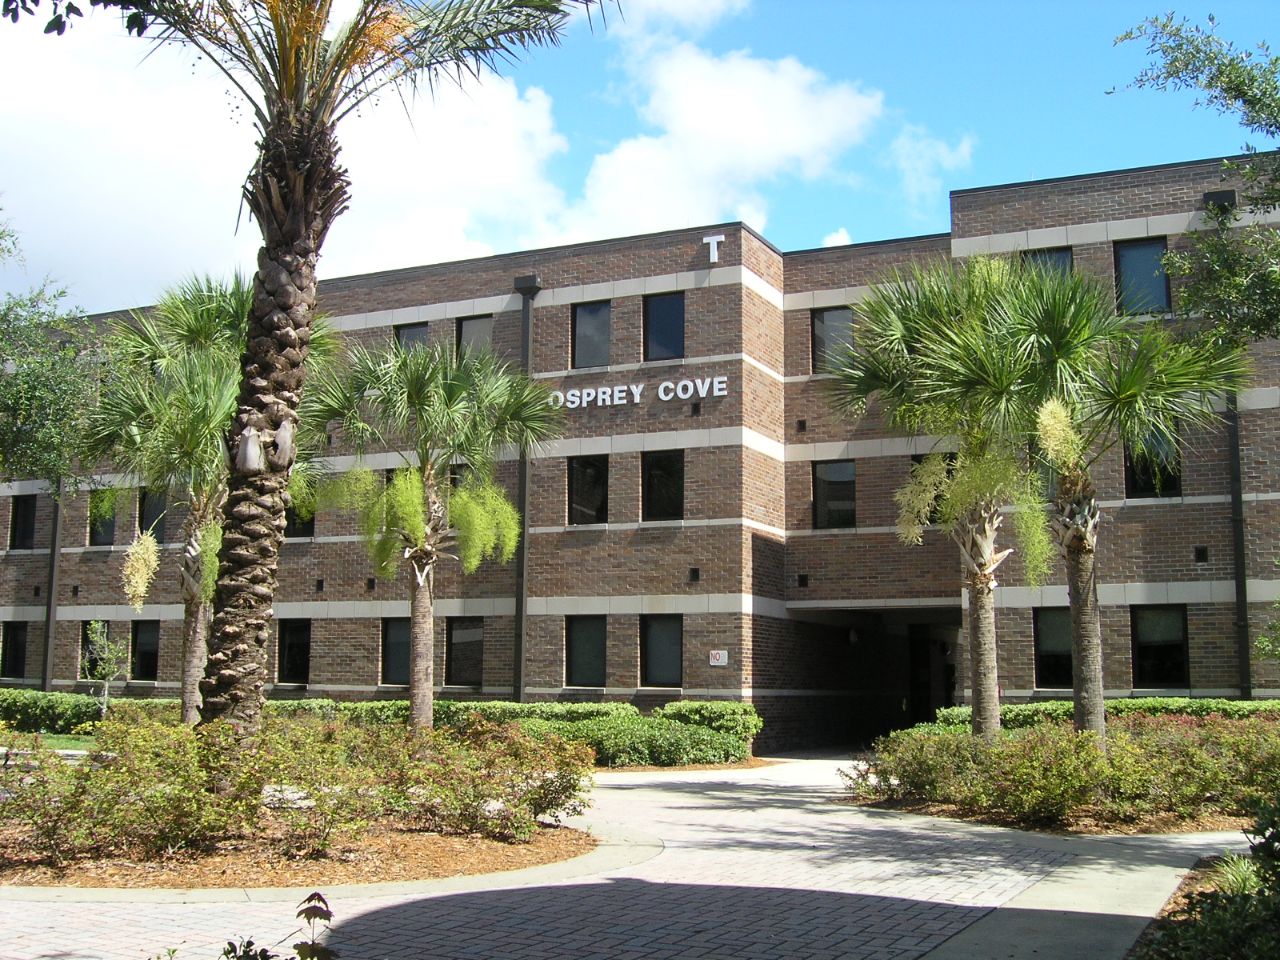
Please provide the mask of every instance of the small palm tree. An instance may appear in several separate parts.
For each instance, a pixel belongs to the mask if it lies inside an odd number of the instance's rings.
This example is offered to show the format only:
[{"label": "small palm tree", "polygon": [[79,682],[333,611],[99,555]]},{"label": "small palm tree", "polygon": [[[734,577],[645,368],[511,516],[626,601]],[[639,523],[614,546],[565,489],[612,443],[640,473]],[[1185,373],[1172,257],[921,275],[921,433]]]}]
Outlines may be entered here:
[{"label": "small palm tree", "polygon": [[[367,471],[354,473],[329,488],[340,491],[336,498],[358,509],[371,558],[380,577],[394,577],[401,560],[410,565],[410,707],[412,724],[423,728],[432,726],[434,674],[433,573],[439,559],[459,559],[465,572],[472,572],[484,557],[495,554],[504,562],[512,557],[519,538],[519,513],[494,481],[495,461],[504,447],[524,452],[555,434],[559,420],[549,390],[485,352],[455,351],[447,347],[403,349],[396,345],[380,352],[359,348],[351,353],[346,369],[319,376],[303,406],[305,424],[334,425],[361,449],[372,441],[403,452],[405,463],[383,487]],[[465,480],[455,487],[460,465],[465,465]]]},{"label": "small palm tree", "polygon": [[1026,432],[1022,424],[1027,358],[1017,353],[990,349],[1003,321],[999,305],[1014,277],[1009,264],[977,258],[963,265],[940,262],[893,273],[854,308],[857,324],[854,345],[832,364],[831,400],[839,411],[860,418],[874,401],[889,424],[913,433],[930,433],[955,438],[959,448],[952,461],[934,454],[912,470],[910,482],[898,492],[900,537],[907,542],[920,542],[926,523],[940,522],[960,549],[964,581],[969,597],[969,649],[974,733],[991,738],[1000,727],[994,593],[997,569],[1013,551],[997,545],[1007,506],[1019,506],[1011,514],[1023,552],[1024,575],[1033,582],[1045,574],[1050,547],[1041,512],[1035,508],[1035,481],[1014,438]]},{"label": "small palm tree", "polygon": [[[239,356],[253,289],[238,275],[229,283],[193,278],[166,292],[157,307],[111,323],[107,337],[107,376],[96,407],[89,413],[82,456],[88,463],[109,459],[138,485],[167,495],[168,501],[188,508],[182,529],[183,554],[179,580],[184,609],[182,672],[182,714],[185,723],[199,720],[199,684],[208,657],[207,632],[221,530],[221,508],[226,498],[229,473],[226,429],[235,412],[239,377]],[[132,571],[125,584],[132,603],[141,606],[157,563],[149,531],[141,531],[126,564]],[[313,329],[312,346],[319,358],[335,353],[334,336],[321,321]]]}]

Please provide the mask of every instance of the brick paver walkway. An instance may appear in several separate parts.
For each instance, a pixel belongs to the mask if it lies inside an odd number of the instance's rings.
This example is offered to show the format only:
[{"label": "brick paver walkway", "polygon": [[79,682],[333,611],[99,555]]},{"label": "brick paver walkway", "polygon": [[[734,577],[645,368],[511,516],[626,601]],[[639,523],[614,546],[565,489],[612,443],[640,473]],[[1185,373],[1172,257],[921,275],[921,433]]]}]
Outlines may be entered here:
[{"label": "brick paver walkway", "polygon": [[[805,760],[750,771],[601,775],[590,820],[607,836],[612,823],[662,839],[662,848],[641,854],[649,859],[588,876],[516,887],[498,875],[479,884],[490,888],[458,893],[334,897],[336,921],[329,941],[346,960],[420,958],[496,960],[690,958],[786,958],[792,960],[919,957],[1079,856],[1064,840],[856,809],[832,801],[839,794],[834,762]],[[0,959],[145,960],[175,947],[178,957],[213,960],[230,937],[252,937],[260,946],[294,942],[293,902],[149,903],[0,901]]]}]

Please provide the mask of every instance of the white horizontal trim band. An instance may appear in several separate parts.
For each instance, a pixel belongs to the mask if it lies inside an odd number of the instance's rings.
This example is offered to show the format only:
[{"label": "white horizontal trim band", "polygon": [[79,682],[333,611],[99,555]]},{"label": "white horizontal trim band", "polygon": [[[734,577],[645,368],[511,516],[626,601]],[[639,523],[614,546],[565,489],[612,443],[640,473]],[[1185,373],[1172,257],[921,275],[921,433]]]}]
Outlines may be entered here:
[{"label": "white horizontal trim band", "polygon": [[858,285],[856,286],[790,293],[785,294],[783,298],[783,310],[818,309],[851,305],[864,299],[872,289],[870,285]]},{"label": "white horizontal trim band", "polygon": [[960,598],[956,595],[950,596],[910,598],[841,598],[817,600],[789,601],[785,604],[788,610],[820,610],[861,609],[942,607],[953,608],[960,605]]},{"label": "white horizontal trim band", "polygon": [[528,597],[525,612],[530,616],[672,614],[702,614],[760,615],[783,619],[787,619],[786,606],[781,600],[745,594],[706,594]]},{"label": "white horizontal trim band", "polygon": [[[1177,603],[1235,603],[1235,586],[1232,580],[1198,581],[1102,583],[1098,585],[1098,600],[1101,605],[1114,606]],[[1068,607],[1067,588],[1064,584],[1039,587],[996,587],[996,608],[1029,608],[1047,606]],[[1280,599],[1280,580],[1248,578],[1246,584],[1250,603],[1269,603]],[[967,608],[967,593],[962,595]]]}]

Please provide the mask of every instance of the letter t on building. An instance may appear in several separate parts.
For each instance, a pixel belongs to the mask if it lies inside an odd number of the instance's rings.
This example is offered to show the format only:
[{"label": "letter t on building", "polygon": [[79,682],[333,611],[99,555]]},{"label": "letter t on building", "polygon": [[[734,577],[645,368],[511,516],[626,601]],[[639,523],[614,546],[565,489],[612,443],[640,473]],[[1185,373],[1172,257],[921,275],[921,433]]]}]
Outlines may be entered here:
[{"label": "letter t on building", "polygon": [[704,237],[702,242],[709,245],[709,262],[714,263],[718,262],[718,245],[726,239],[725,234]]}]

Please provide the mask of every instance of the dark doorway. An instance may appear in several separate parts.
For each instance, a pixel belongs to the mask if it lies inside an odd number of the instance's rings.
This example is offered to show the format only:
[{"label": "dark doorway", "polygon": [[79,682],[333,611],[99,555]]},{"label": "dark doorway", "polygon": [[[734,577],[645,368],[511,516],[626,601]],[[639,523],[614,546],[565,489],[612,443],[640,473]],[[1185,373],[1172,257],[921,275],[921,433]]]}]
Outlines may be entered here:
[{"label": "dark doorway", "polygon": [[954,667],[947,662],[947,644],[930,624],[913,623],[908,626],[909,668],[908,701],[908,719],[911,725],[935,721],[938,708],[951,706],[953,702]]}]

